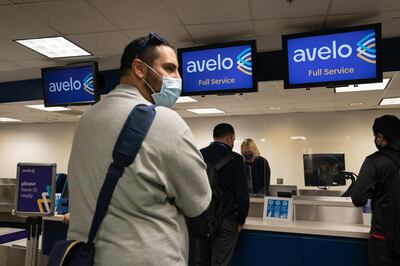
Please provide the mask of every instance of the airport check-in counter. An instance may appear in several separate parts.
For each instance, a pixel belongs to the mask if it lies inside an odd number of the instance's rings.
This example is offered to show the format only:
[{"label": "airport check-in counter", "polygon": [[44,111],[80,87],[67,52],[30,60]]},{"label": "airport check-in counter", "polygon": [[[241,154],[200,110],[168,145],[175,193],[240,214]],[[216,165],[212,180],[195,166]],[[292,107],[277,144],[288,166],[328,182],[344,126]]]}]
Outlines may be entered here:
[{"label": "airport check-in counter", "polygon": [[[341,192],[309,190],[298,190],[297,195],[292,197],[294,213],[293,222],[273,223],[263,220],[264,198],[251,198],[249,216],[242,232],[231,265],[265,265],[283,265],[294,266],[298,265],[311,266],[318,265],[331,266],[344,265],[355,266],[367,265],[367,240],[369,236],[369,227],[362,225],[362,218],[361,209],[353,206],[350,198],[337,197]],[[66,238],[66,227],[62,222],[62,215],[57,215],[53,217],[44,217],[42,253],[48,255],[55,240]],[[6,249],[1,245],[0,254],[13,254],[20,251],[20,256],[24,255],[20,248],[10,246]],[[0,266],[19,265],[13,264],[0,262]],[[7,208],[13,208],[13,202]],[[46,261],[46,256],[42,259]]]},{"label": "airport check-in counter", "polygon": [[264,262],[269,265],[280,265],[329,266],[346,265],[350,266],[367,265],[367,243],[370,227],[362,224],[362,209],[354,207],[350,198],[340,197],[342,191],[304,190],[299,190],[293,197],[293,222],[274,222],[263,220],[264,198],[250,198],[250,205],[249,216],[240,237],[233,260],[233,265],[261,265],[260,262]]}]

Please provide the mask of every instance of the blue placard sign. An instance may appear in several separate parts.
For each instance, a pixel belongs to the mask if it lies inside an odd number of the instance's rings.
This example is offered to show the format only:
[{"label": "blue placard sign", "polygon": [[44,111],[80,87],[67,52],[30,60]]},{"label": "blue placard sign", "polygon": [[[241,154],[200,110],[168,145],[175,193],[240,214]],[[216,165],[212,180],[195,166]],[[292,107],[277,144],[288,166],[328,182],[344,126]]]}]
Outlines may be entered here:
[{"label": "blue placard sign", "polygon": [[271,197],[265,197],[264,204],[264,213],[263,218],[269,220],[291,221],[293,216],[293,203],[291,198]]},{"label": "blue placard sign", "polygon": [[24,163],[19,163],[17,167],[17,186],[15,206],[16,213],[18,214],[30,216],[44,216],[53,214],[54,210],[54,204],[53,206],[54,199],[55,183],[56,164],[46,164]]},{"label": "blue placard sign", "polygon": [[283,38],[287,56],[287,80],[285,80],[285,87],[307,87],[334,84],[351,84],[376,81],[381,81],[382,75],[379,69],[379,54],[378,43],[380,43],[380,30],[375,26],[365,29],[327,34],[302,37],[294,37],[286,36]]},{"label": "blue placard sign", "polygon": [[46,106],[60,106],[76,104],[93,103],[97,101],[96,80],[96,69],[94,64],[69,67],[59,67],[42,69],[42,79],[45,103]]},{"label": "blue placard sign", "polygon": [[255,51],[255,42],[244,42],[241,44],[228,44],[182,49],[178,50],[183,87],[182,95],[200,95],[212,93],[229,93],[257,91],[254,73]]}]

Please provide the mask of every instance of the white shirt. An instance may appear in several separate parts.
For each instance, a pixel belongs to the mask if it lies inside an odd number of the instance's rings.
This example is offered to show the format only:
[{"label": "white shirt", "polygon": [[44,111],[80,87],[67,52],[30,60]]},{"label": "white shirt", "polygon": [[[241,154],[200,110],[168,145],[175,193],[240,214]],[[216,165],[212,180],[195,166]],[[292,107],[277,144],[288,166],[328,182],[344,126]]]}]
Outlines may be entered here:
[{"label": "white shirt", "polygon": [[[188,234],[183,214],[190,216],[197,216],[207,208],[211,199],[211,193],[206,172],[206,166],[200,153],[193,143],[193,137],[189,128],[180,116],[172,110],[164,107],[156,107],[156,116],[133,164],[126,168],[115,189],[107,214],[100,227],[95,240],[95,265],[113,266],[122,265],[187,265],[188,249]],[[151,104],[143,98],[136,88],[121,84],[83,115],[76,131],[69,162],[68,175],[70,190],[70,208],[71,216],[68,239],[86,241],[99,192],[112,159],[112,152],[121,129],[133,107],[140,103]],[[169,203],[168,199],[174,199],[174,204]]]}]

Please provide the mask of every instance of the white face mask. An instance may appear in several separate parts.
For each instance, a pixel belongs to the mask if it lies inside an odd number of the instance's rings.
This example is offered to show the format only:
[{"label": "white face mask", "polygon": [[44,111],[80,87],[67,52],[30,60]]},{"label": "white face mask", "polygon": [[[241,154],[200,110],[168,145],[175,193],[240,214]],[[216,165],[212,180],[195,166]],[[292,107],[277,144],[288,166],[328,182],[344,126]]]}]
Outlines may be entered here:
[{"label": "white face mask", "polygon": [[160,92],[156,93],[155,91],[145,79],[142,80],[149,86],[153,93],[152,96],[156,105],[161,106],[169,107],[175,104],[175,103],[179,97],[182,89],[182,79],[180,78],[167,77],[163,77],[156,71],[151,67],[144,62],[143,62],[146,66],[159,76],[162,80],[162,84],[161,87]]}]

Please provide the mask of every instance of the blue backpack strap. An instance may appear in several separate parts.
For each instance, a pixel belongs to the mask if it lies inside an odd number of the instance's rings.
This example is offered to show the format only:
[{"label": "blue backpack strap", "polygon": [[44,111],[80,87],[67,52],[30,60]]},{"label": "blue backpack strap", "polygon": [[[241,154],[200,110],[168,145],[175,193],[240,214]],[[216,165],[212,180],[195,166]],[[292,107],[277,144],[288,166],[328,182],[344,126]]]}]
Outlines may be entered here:
[{"label": "blue backpack strap", "polygon": [[105,180],[101,188],[97,201],[96,208],[89,233],[87,244],[92,244],[99,228],[105,216],[112,197],[113,192],[119,179],[124,174],[124,167],[131,165],[134,161],[141,147],[143,141],[154,119],[156,113],[155,109],[155,105],[148,106],[143,104],[140,104],[135,106],[129,115],[119,135],[113,151],[113,163],[110,164]]}]

